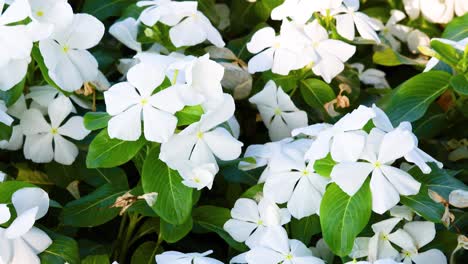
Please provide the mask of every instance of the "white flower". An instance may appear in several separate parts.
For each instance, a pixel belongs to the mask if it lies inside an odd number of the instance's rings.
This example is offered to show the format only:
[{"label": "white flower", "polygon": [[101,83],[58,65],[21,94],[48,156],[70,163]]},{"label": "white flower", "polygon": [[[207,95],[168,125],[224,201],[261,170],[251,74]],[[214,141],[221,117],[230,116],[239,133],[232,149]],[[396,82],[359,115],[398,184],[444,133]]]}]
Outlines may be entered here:
[{"label": "white flower", "polygon": [[375,213],[382,214],[397,204],[400,199],[400,195],[413,195],[418,193],[421,184],[406,172],[398,168],[390,166],[395,160],[404,156],[414,149],[415,145],[414,139],[412,133],[399,127],[392,131],[386,134],[377,128],[372,129],[366,140],[366,146],[361,157],[363,161],[353,162],[342,162],[335,165],[332,170],[331,175],[332,180],[348,195],[353,196],[360,188],[371,172],[372,176],[370,183],[370,188],[372,195],[372,208]]},{"label": "white flower", "polygon": [[263,90],[249,99],[249,102],[256,104],[265,125],[268,129],[271,140],[277,141],[291,136],[291,131],[296,128],[307,126],[308,121],[306,112],[298,109],[294,104],[289,96],[285,93],[281,87],[277,87],[274,81],[269,81],[265,86]]},{"label": "white flower", "polygon": [[372,262],[366,261],[353,261],[347,262],[344,264],[404,264],[396,261],[392,259],[381,259]]},{"label": "white flower", "polygon": [[222,101],[214,109],[209,111],[202,116],[199,122],[193,123],[178,134],[174,135],[166,142],[162,144],[161,148],[160,159],[167,163],[170,168],[177,169],[178,160],[190,160],[198,164],[216,163],[215,156],[221,160],[232,160],[237,158],[241,154],[241,150],[243,143],[235,139],[225,128],[219,126],[233,116],[235,107],[233,98],[229,95],[225,94]]},{"label": "white flower", "polygon": [[104,33],[104,25],[99,20],[92,16],[87,14],[75,14],[72,22],[69,26],[58,32],[55,32],[50,38],[39,41],[39,47],[50,77],[59,87],[66,91],[72,92],[80,88],[84,82],[95,80],[98,74],[98,63],[91,53],[87,50],[97,45],[101,39]]},{"label": "white flower", "polygon": [[284,75],[287,75],[292,70],[300,69],[306,65],[301,58],[301,53],[306,38],[299,33],[293,24],[284,19],[281,28],[280,35],[276,36],[274,29],[270,27],[266,27],[259,30],[255,33],[247,44],[247,49],[250,53],[257,54],[248,61],[248,69],[250,73],[263,72],[271,69],[273,73]]},{"label": "white flower", "polygon": [[172,42],[176,47],[189,46],[193,46],[201,43],[207,40],[216,46],[223,47],[225,44],[220,34],[205,15],[199,11],[197,11],[197,1],[175,2],[167,0],[161,1],[142,1],[138,2],[138,6],[151,6],[145,9],[140,16],[140,20],[147,26],[153,26],[157,21],[172,27],[169,31],[169,35]]},{"label": "white flower", "polygon": [[455,12],[457,16],[462,16],[468,12],[468,2],[464,0],[455,0]]},{"label": "white flower", "polygon": [[138,22],[134,18],[130,17],[115,23],[109,28],[109,33],[122,43],[129,48],[138,52],[142,51],[141,43],[137,42],[138,26]]},{"label": "white flower", "polygon": [[304,134],[316,138],[307,152],[305,156],[306,160],[316,160],[325,158],[329,152],[332,158],[337,162],[346,161],[356,161],[363,151],[365,144],[365,136],[361,130],[371,118],[375,117],[374,111],[370,108],[363,106],[359,106],[359,108],[341,118],[335,125],[323,124],[315,124],[305,128],[294,129],[291,135],[296,136],[300,134]]},{"label": "white flower", "polygon": [[205,187],[211,190],[213,183],[214,179],[219,169],[216,163],[197,164],[193,162],[184,160],[179,163],[176,167],[177,167],[178,171],[183,179],[182,183],[187,186],[191,188],[197,188],[195,189],[200,190]]},{"label": "white flower", "polygon": [[288,17],[292,19],[295,23],[300,24],[304,24],[312,17],[315,5],[317,4],[313,3],[319,1],[299,0],[285,0],[282,4],[274,8],[271,13],[271,18],[274,20],[283,20]]},{"label": "white flower", "polygon": [[408,207],[404,205],[400,206],[397,205],[390,210],[390,215],[394,217],[398,217],[403,218],[411,222],[414,216],[414,213],[411,208]]},{"label": "white flower", "polygon": [[384,38],[388,41],[392,49],[397,51],[400,50],[400,43],[398,40],[406,42],[408,37],[408,33],[412,30],[410,27],[403,25],[397,24],[406,18],[406,15],[402,11],[398,10],[391,10],[391,15],[384,27],[383,25],[379,25],[379,29]]},{"label": "white flower", "polygon": [[[4,182],[7,176],[4,172],[0,171],[0,182]],[[2,224],[2,222],[0,219],[0,224]],[[3,213],[0,213],[1,216]]]},{"label": "white flower", "polygon": [[262,198],[258,204],[253,200],[244,198],[240,198],[236,202],[233,209],[231,211],[231,215],[232,219],[230,219],[225,223],[223,228],[238,242],[245,242],[248,247],[251,248],[258,246],[268,229],[274,226],[281,226],[290,222],[291,215],[289,213],[287,209],[281,209],[272,201],[266,198]]},{"label": "white flower", "polygon": [[313,62],[312,66],[312,70],[316,75],[321,76],[329,84],[333,78],[344,70],[344,63],[353,56],[356,51],[356,47],[339,40],[329,39],[327,31],[319,24],[317,20],[315,20],[304,27],[304,32],[309,38],[311,43],[306,46],[300,55],[308,63]]},{"label": "white flower", "polygon": [[[437,163],[435,164],[440,168],[444,167],[442,163],[436,160],[423,151],[417,147],[418,141],[417,137],[412,133],[411,133],[412,129],[411,123],[407,122],[402,122],[399,127],[400,128],[407,131],[412,134],[415,144],[414,148],[403,157],[408,161],[413,163],[420,168],[423,173],[427,174],[431,172],[431,168],[426,164],[429,162]],[[379,108],[374,104],[372,107],[376,115],[373,119],[374,125],[379,129],[385,132],[389,132],[394,130],[393,126],[387,115]]]},{"label": "white flower", "polygon": [[339,34],[345,38],[350,40],[354,40],[355,36],[355,25],[359,33],[362,38],[370,40],[374,40],[376,43],[380,43],[380,40],[378,36],[375,31],[379,29],[378,24],[364,13],[358,12],[360,5],[359,0],[343,0],[343,6],[335,10],[334,13],[339,13],[334,16],[336,20],[336,27]]},{"label": "white flower", "polygon": [[335,256],[334,254],[326,243],[322,237],[318,242],[317,242],[315,247],[310,247],[308,248],[312,251],[313,255],[319,257],[325,261],[325,263],[333,263],[333,260]]},{"label": "white flower", "polygon": [[244,157],[251,157],[257,160],[255,164],[244,162],[239,162],[239,168],[243,170],[248,170],[260,167],[266,166],[261,175],[259,181],[259,183],[265,182],[269,175],[276,172],[288,172],[296,168],[300,168],[304,163],[303,159],[305,151],[310,148],[311,140],[305,139],[294,140],[291,138],[287,138],[280,141],[270,142],[263,145],[250,145],[245,152]]},{"label": "white flower", "polygon": [[[415,19],[419,17],[420,13],[429,21],[435,23],[447,23],[451,21],[454,15],[455,1],[456,0],[405,0],[403,1],[406,13],[408,14],[411,19]],[[457,7],[460,12],[461,10],[461,4],[457,2]]]},{"label": "white flower", "polygon": [[375,87],[376,88],[389,88],[390,86],[387,81],[385,77],[386,76],[385,72],[382,71],[377,69],[369,68],[365,70],[364,69],[364,65],[360,63],[356,63],[349,65],[352,67],[358,70],[359,78],[361,82],[367,85],[371,85]]},{"label": "white flower", "polygon": [[330,180],[315,173],[313,168],[314,160],[306,165],[302,156],[301,158],[302,162],[301,167],[293,168],[295,170],[284,172],[270,173],[264,185],[264,196],[273,199],[277,204],[287,203],[287,207],[292,216],[298,219],[309,216],[313,214],[319,214],[320,204],[327,185]]},{"label": "white flower", "polygon": [[110,137],[128,141],[134,141],[139,139],[141,135],[141,122],[143,119],[144,135],[147,140],[158,142],[166,142],[172,135],[177,125],[177,119],[173,114],[183,108],[184,104],[180,99],[177,90],[172,87],[159,91],[153,94],[154,89],[162,84],[165,77],[163,68],[154,64],[153,65],[141,63],[131,68],[127,75],[128,82],[117,83],[104,93],[107,112],[113,117],[109,120],[108,127],[108,132]]},{"label": "white flower", "polygon": [[210,250],[203,253],[183,253],[175,251],[167,251],[161,254],[155,256],[156,264],[171,264],[175,263],[182,264],[222,264],[222,262],[212,258],[206,257],[214,251]]},{"label": "white flower", "polygon": [[374,261],[378,259],[388,259],[386,258],[396,259],[399,255],[398,251],[394,248],[390,242],[393,242],[393,235],[392,231],[395,227],[402,219],[400,218],[391,218],[379,222],[372,225],[372,229],[375,235],[368,241],[368,258],[370,261]]},{"label": "white flower", "polygon": [[73,11],[71,6],[67,2],[67,0],[43,0],[39,1],[35,0],[17,0],[14,2],[25,2],[27,6],[24,7],[32,21],[28,26],[32,27],[30,33],[35,41],[45,39],[55,32],[63,30],[72,23],[73,17]]},{"label": "white flower", "polygon": [[407,44],[410,51],[415,54],[419,52],[418,48],[421,47],[429,47],[430,45],[430,39],[427,34],[419,30],[415,29],[410,32],[407,36]]},{"label": "white flower", "polygon": [[253,248],[249,251],[238,256],[232,259],[230,263],[241,263],[256,264],[260,263],[265,264],[276,264],[280,263],[289,264],[324,264],[325,262],[318,258],[313,256],[312,252],[301,242],[298,240],[288,238],[286,230],[280,226],[276,226],[268,229],[262,239],[259,246]]},{"label": "white flower", "polygon": [[[18,125],[13,126],[11,136],[9,140],[4,140],[0,141],[0,149],[13,150],[18,150],[22,147],[23,143],[23,139],[24,135],[20,124],[16,124]],[[23,94],[13,105],[8,108],[7,113],[16,118],[21,120],[22,115],[27,109],[25,98]]]},{"label": "white flower", "polygon": [[468,206],[468,191],[462,190],[453,190],[449,195],[449,203],[453,206],[459,208],[467,208]]},{"label": "white flower", "polygon": [[[49,198],[47,193],[41,189],[37,188],[24,188],[15,192],[12,197],[12,203],[16,211],[17,216],[7,229],[0,228],[0,258],[0,262],[5,263],[22,263],[39,264],[41,260],[36,256],[47,249],[53,242],[46,233],[34,226],[35,221],[41,218],[47,213],[49,206]],[[0,210],[0,214],[6,213],[8,217],[0,220],[9,220],[9,212],[6,212],[4,207]]]},{"label": "white flower", "polygon": [[13,3],[2,13],[4,1],[0,0],[0,50],[2,50],[2,54],[0,56],[0,90],[5,91],[10,89],[17,84],[22,81],[27,71],[28,65],[31,60],[30,54],[33,45],[32,40],[27,33],[27,29],[25,25],[6,26],[9,24],[20,21],[26,18],[27,14],[24,9],[24,0],[18,0]]},{"label": "white flower", "polygon": [[26,158],[38,163],[46,163],[54,160],[59,163],[66,165],[72,164],[78,154],[78,149],[74,144],[63,137],[64,136],[72,138],[76,140],[82,140],[91,132],[83,126],[83,117],[79,116],[72,116],[65,124],[61,125],[67,116],[71,113],[72,105],[70,101],[64,97],[58,97],[48,106],[48,113],[50,120],[50,125],[38,109],[30,109],[25,112],[21,119],[21,127],[26,137],[24,148],[24,154]]},{"label": "white flower", "polygon": [[[468,44],[468,37],[464,39],[457,42],[458,41],[452,41],[452,40],[436,38],[435,38],[431,40],[436,40],[442,42],[442,43],[450,45],[456,49],[463,52]],[[424,72],[430,71],[433,68],[439,63],[439,59],[438,59],[434,57],[430,59],[426,65]]]},{"label": "white flower", "polygon": [[401,258],[405,264],[410,264],[413,262],[417,264],[424,264],[428,263],[435,264],[446,264],[447,260],[444,254],[438,249],[431,249],[424,252],[418,252],[422,247],[426,245],[434,239],[436,232],[434,223],[428,222],[414,221],[416,222],[410,222],[404,225],[403,229],[399,229],[395,232],[391,234],[391,241],[400,247],[402,250],[400,254]]},{"label": "white flower", "polygon": [[[42,86],[32,86],[29,88],[30,92],[26,95],[26,99],[32,99],[33,103],[30,105],[35,108],[36,108],[42,112],[46,113],[48,107],[53,100],[59,97],[64,97],[80,106],[85,109],[92,109],[90,102],[86,101],[75,95],[71,95],[70,97],[65,97],[60,91],[53,87],[49,85],[44,85]],[[72,112],[75,113],[77,112],[74,106],[72,108]]]}]

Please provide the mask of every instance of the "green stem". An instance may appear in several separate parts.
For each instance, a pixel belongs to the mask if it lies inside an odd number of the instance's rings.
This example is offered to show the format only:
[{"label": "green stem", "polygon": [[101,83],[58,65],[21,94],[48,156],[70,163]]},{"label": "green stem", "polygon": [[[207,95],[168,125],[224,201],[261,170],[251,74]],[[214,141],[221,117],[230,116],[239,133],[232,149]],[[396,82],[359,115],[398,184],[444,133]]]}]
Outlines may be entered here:
[{"label": "green stem", "polygon": [[121,254],[119,259],[120,263],[125,263],[126,258],[128,250],[129,243],[131,239],[136,226],[138,223],[142,218],[136,214],[131,214],[133,215],[129,215],[129,221],[124,240],[123,241],[121,249]]},{"label": "green stem", "polygon": [[125,213],[122,217],[121,223],[120,224],[117,238],[113,246],[113,251],[112,249],[113,254],[112,255],[114,259],[118,259],[118,258],[120,254],[120,250],[118,249],[122,248],[118,246],[121,245],[121,244],[123,237],[124,230],[127,223],[128,217],[127,213],[126,215]]}]

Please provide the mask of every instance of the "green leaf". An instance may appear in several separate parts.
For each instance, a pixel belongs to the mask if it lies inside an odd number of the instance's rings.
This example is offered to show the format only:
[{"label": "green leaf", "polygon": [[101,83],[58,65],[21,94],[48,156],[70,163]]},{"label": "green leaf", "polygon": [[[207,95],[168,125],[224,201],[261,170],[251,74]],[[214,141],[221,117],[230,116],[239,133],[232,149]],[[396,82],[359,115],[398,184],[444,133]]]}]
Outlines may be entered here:
[{"label": "green leaf", "polygon": [[100,129],[107,127],[108,122],[112,117],[108,114],[105,112],[87,112],[84,116],[84,124],[86,128],[87,129],[92,131]]},{"label": "green leaf", "polygon": [[437,203],[430,198],[428,194],[428,190],[427,186],[423,184],[420,189],[418,195],[406,196],[400,196],[400,202],[405,205],[409,207],[420,215],[427,220],[436,223],[441,223],[441,219],[444,213],[445,207],[441,204]]},{"label": "green leaf", "polygon": [[154,258],[158,251],[157,243],[152,241],[147,241],[138,247],[133,254],[131,260],[131,264],[153,264],[154,262]]},{"label": "green leaf", "polygon": [[407,121],[411,122],[417,120],[422,117],[432,102],[447,90],[450,78],[450,74],[442,71],[432,71],[419,74],[405,82],[400,86],[392,96],[386,110],[386,112],[394,125],[398,125],[401,121]]},{"label": "green leaf", "polygon": [[183,108],[183,109],[176,113],[176,116],[178,120],[178,126],[190,125],[191,124],[199,121],[201,117],[204,112],[202,107],[199,105],[195,105],[197,106],[187,106]]},{"label": "green leaf", "polygon": [[160,234],[164,240],[168,243],[174,243],[178,241],[187,235],[191,230],[193,225],[193,221],[192,218],[188,218],[185,222],[180,225],[174,225],[163,220],[160,221]]},{"label": "green leaf", "polygon": [[156,202],[152,207],[155,212],[163,219],[167,222],[175,225],[184,223],[189,218],[192,208],[192,195],[193,189],[186,186],[182,183],[182,179],[178,172],[169,168],[166,164],[159,159],[159,148],[153,148],[149,153],[143,165],[142,182],[143,189],[145,193],[158,192],[158,197]]},{"label": "green leaf", "polygon": [[120,16],[125,8],[131,4],[135,3],[135,0],[86,0],[83,7],[82,12],[90,14],[102,21],[110,17],[115,17]]},{"label": "green leaf", "polygon": [[442,35],[442,38],[458,41],[462,40],[468,37],[468,14],[462,15],[464,16],[454,18],[447,26],[444,31]]},{"label": "green leaf", "polygon": [[109,257],[106,255],[92,255],[87,257],[81,261],[81,264],[110,264]]},{"label": "green leaf", "polygon": [[4,182],[0,182],[0,203],[11,203],[11,197],[13,193],[20,189],[28,187],[36,187],[36,186],[30,183],[19,181],[8,181]]},{"label": "green leaf", "polygon": [[215,0],[198,0],[198,9],[205,15],[206,15],[209,19],[215,26],[219,25],[220,18],[216,11],[215,6]]},{"label": "green leaf", "polygon": [[306,217],[299,220],[294,218],[291,220],[290,225],[291,238],[301,240],[305,245],[309,245],[311,241],[313,235],[315,235],[321,232],[320,218],[316,215],[311,215],[313,216]]},{"label": "green leaf", "polygon": [[223,228],[224,224],[231,218],[230,211],[229,209],[219,207],[211,206],[201,206],[193,210],[193,218],[194,222],[209,231],[217,233],[220,237],[226,241],[231,247],[239,251],[243,252],[249,250],[245,245],[234,240]]},{"label": "green leaf", "polygon": [[303,97],[306,103],[312,107],[317,108],[324,112],[324,105],[329,102],[335,99],[336,96],[332,88],[326,83],[320,80],[316,79],[309,79],[300,81],[300,90]]},{"label": "green leaf", "polygon": [[468,191],[468,187],[461,181],[454,177],[456,175],[460,172],[459,171],[455,171],[443,169],[438,168],[435,163],[431,163],[427,164],[431,167],[431,173],[425,174],[417,167],[413,167],[409,172],[416,180],[426,185],[430,189],[436,192],[447,200],[448,200],[450,193],[455,190],[464,190]]},{"label": "green leaf", "polygon": [[336,163],[332,158],[330,154],[328,154],[327,157],[324,158],[316,161],[315,162],[313,167],[316,173],[324,177],[330,177],[331,172]]},{"label": "green leaf", "polygon": [[259,177],[264,170],[264,167],[257,168],[250,170],[245,171],[240,169],[239,169],[237,164],[236,164],[221,168],[220,172],[228,182],[237,183],[244,183],[250,185],[255,185],[258,181]]},{"label": "green leaf", "polygon": [[270,71],[268,71],[261,74],[264,81],[267,82],[271,80],[274,81],[277,86],[280,87],[286,92],[292,91],[295,87],[296,88],[301,77],[297,72],[293,71],[291,72],[287,75],[282,75],[276,74]]},{"label": "green leaf", "polygon": [[453,76],[450,80],[450,84],[454,90],[458,93],[462,95],[468,95],[468,81],[467,77],[461,74]]},{"label": "green leaf", "polygon": [[368,179],[354,196],[349,196],[344,192],[334,183],[329,185],[323,197],[320,209],[320,220],[324,240],[330,248],[336,255],[343,256],[348,255],[351,251],[356,237],[366,226],[370,218],[372,207],[372,200],[369,185]]},{"label": "green leaf", "polygon": [[124,141],[116,139],[111,139],[108,134],[107,129],[104,129],[96,136],[89,146],[89,149],[87,157],[86,162],[88,168],[109,168],[121,165],[127,162],[132,159],[145,144],[146,142],[143,136],[138,141]]},{"label": "green leaf", "polygon": [[26,80],[26,77],[17,84],[10,89],[6,91],[1,91],[0,89],[0,99],[4,101],[7,107],[9,107],[13,105],[21,96],[22,95]]},{"label": "green leaf", "polygon": [[64,94],[66,95],[70,95],[71,93],[63,90],[52,80],[48,73],[48,69],[46,65],[45,64],[44,60],[37,45],[34,45],[32,49],[32,56],[38,65],[41,72],[42,76],[46,82],[50,85],[54,87]]},{"label": "green leaf", "polygon": [[63,212],[63,221],[65,225],[77,227],[92,227],[101,225],[113,219],[119,215],[120,208],[110,208],[115,202],[118,197],[126,193],[126,189],[117,187],[110,184],[105,184],[97,189],[93,192],[77,200],[72,201],[65,205]]},{"label": "green leaf", "polygon": [[440,59],[453,67],[457,67],[456,66],[463,55],[462,52],[458,51],[457,49],[450,45],[437,40],[432,40],[431,43],[431,47],[439,54],[441,58]]},{"label": "green leaf", "polygon": [[1,122],[0,123],[0,140],[9,140],[11,138],[12,132],[12,127],[5,124]]},{"label": "green leaf", "polygon": [[39,255],[42,264],[62,264],[66,262],[73,264],[79,264],[80,260],[78,247],[78,243],[73,239],[56,233],[48,232],[49,235],[53,241],[52,245]]},{"label": "green leaf", "polygon": [[373,56],[373,62],[380,65],[387,66],[409,65],[417,65],[422,63],[404,56],[395,51],[391,48],[390,47],[386,47],[386,48],[376,51]]}]

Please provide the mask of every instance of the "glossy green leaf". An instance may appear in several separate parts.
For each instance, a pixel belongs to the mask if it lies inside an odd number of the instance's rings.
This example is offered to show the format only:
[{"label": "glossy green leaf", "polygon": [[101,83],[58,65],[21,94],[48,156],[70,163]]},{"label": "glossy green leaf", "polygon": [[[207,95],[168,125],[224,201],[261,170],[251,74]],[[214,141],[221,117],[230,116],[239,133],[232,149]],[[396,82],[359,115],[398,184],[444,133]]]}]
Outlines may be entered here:
[{"label": "glossy green leaf", "polygon": [[451,45],[442,42],[437,40],[432,40],[431,42],[431,46],[438,54],[439,55],[441,60],[454,67],[458,64],[458,61],[462,58],[463,54],[461,51],[459,51]]},{"label": "glossy green leaf", "polygon": [[10,203],[11,201],[11,197],[13,193],[20,189],[27,187],[36,187],[36,186],[32,184],[27,182],[17,181],[8,181],[4,182],[0,182],[0,203]]},{"label": "glossy green leaf", "polygon": [[66,262],[70,264],[79,264],[80,260],[78,247],[78,243],[73,239],[69,237],[49,232],[48,234],[53,241],[52,245],[39,255],[42,264],[62,264]]},{"label": "glossy green leaf", "polygon": [[442,35],[442,38],[458,41],[462,40],[468,37],[468,14],[462,15],[464,16],[454,18],[447,26],[444,31]]},{"label": "glossy green leaf", "polygon": [[443,92],[447,90],[450,78],[450,74],[442,71],[431,71],[429,72],[421,73],[410,79],[402,84],[391,97],[389,105],[387,107],[386,112],[393,124],[397,126],[400,122],[405,121],[411,122],[417,120],[422,117],[432,102],[434,102]]},{"label": "glossy green leaf", "polygon": [[131,264],[152,264],[155,262],[155,258],[154,258],[158,251],[157,243],[152,241],[147,241],[138,247],[134,252],[131,259]]},{"label": "glossy green leaf", "polygon": [[92,131],[95,130],[101,129],[107,127],[108,122],[112,117],[108,114],[105,112],[87,112],[84,116],[84,124],[86,128],[87,129]]},{"label": "glossy green leaf", "polygon": [[12,126],[9,126],[1,122],[0,123],[0,140],[9,140],[11,138],[12,132]]},{"label": "glossy green leaf", "polygon": [[441,223],[441,219],[444,213],[445,209],[443,205],[435,202],[429,197],[428,190],[427,186],[423,184],[420,189],[419,193],[417,195],[407,196],[400,196],[400,202],[405,205],[409,207],[420,215],[427,220],[436,223]]},{"label": "glossy green leaf", "polygon": [[389,47],[387,47],[382,49],[375,52],[373,56],[373,62],[380,65],[387,66],[412,65],[416,65],[421,64],[423,63],[409,58],[400,54]]},{"label": "glossy green leaf", "polygon": [[81,264],[110,264],[110,261],[108,256],[106,255],[90,255],[92,256],[88,256],[81,261]]},{"label": "glossy green leaf", "polygon": [[290,230],[292,239],[297,239],[301,241],[306,245],[309,245],[313,236],[321,232],[320,218],[316,215],[310,215],[312,216],[302,218],[300,220],[293,218],[290,223]]},{"label": "glossy green leaf", "polygon": [[461,74],[453,76],[452,77],[450,80],[450,84],[453,89],[458,93],[462,95],[468,95],[468,78],[465,76]]},{"label": "glossy green leaf", "polygon": [[192,195],[193,189],[186,186],[182,183],[182,179],[178,172],[169,168],[163,161],[159,160],[159,148],[154,148],[149,153],[143,165],[142,182],[143,189],[145,193],[155,192],[159,194],[156,202],[152,208],[159,216],[167,222],[176,225],[184,223],[189,218],[192,207]]},{"label": "glossy green leaf", "polygon": [[96,136],[89,146],[89,149],[87,157],[86,162],[88,168],[109,168],[121,165],[127,162],[132,159],[145,144],[146,142],[143,137],[136,141],[124,141],[117,139],[111,139],[108,134],[107,129],[104,129]]},{"label": "glossy green leaf", "polygon": [[0,89],[0,99],[4,101],[5,105],[8,107],[12,106],[23,94],[24,87],[26,82],[26,76],[25,78],[24,78],[17,84],[10,89],[6,91],[1,91]]},{"label": "glossy green leaf", "polygon": [[300,90],[303,97],[307,104],[311,106],[320,109],[322,112],[324,109],[324,105],[329,102],[335,99],[336,96],[332,88],[326,83],[320,80],[316,79],[308,79],[300,81]]},{"label": "glossy green leaf", "polygon": [[94,16],[100,20],[104,20],[110,17],[119,16],[127,6],[136,2],[136,0],[85,0],[83,7],[82,12],[90,14]]},{"label": "glossy green leaf", "polygon": [[193,221],[192,218],[188,218],[185,222],[179,225],[174,225],[163,220],[160,221],[160,234],[164,240],[168,243],[174,243],[180,240],[188,234],[191,230],[193,225]]},{"label": "glossy green leaf", "polygon": [[353,247],[354,241],[357,236],[366,226],[370,218],[372,207],[372,199],[368,179],[354,196],[349,196],[341,190],[339,186],[333,183],[329,185],[323,197],[320,209],[320,221],[324,239],[327,244],[334,253],[339,256],[345,256],[349,254]]},{"label": "glossy green leaf", "polygon": [[330,177],[331,172],[336,163],[331,157],[331,155],[330,154],[325,157],[325,158],[315,161],[314,166],[313,166],[316,173],[324,177]]},{"label": "glossy green leaf", "polygon": [[190,125],[191,124],[199,121],[203,113],[204,113],[203,108],[199,105],[195,105],[197,106],[187,106],[183,108],[183,109],[176,113],[176,116],[178,120],[178,126]]}]

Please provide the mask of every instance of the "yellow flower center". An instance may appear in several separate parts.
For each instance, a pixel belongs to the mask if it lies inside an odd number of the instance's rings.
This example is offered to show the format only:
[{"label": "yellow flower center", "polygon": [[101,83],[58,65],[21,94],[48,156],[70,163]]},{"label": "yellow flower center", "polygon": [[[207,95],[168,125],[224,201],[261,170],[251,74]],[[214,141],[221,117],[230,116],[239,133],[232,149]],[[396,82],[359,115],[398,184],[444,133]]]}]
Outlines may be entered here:
[{"label": "yellow flower center", "polygon": [[382,164],[378,161],[377,160],[374,164],[375,168],[380,168]]},{"label": "yellow flower center", "polygon": [[198,177],[194,177],[194,182],[197,183],[201,183],[201,179]]},{"label": "yellow flower center", "polygon": [[40,17],[44,16],[44,12],[42,11],[37,11],[36,14],[39,18]]},{"label": "yellow flower center", "polygon": [[262,225],[265,223],[261,220],[258,220],[257,225]]},{"label": "yellow flower center", "polygon": [[290,253],[289,253],[285,256],[285,260],[292,260],[293,259],[293,255]]},{"label": "yellow flower center", "polygon": [[277,49],[281,47],[281,46],[280,42],[275,42],[273,46],[276,50]]},{"label": "yellow flower center", "polygon": [[411,255],[412,254],[408,251],[403,251],[404,256],[406,257],[410,257]]},{"label": "yellow flower center", "polygon": [[203,137],[203,132],[200,131],[196,133],[198,134],[196,135],[198,139],[202,139]]},{"label": "yellow flower center", "polygon": [[70,49],[68,45],[64,45],[66,46],[62,46],[64,47],[62,48],[65,53],[67,53],[69,50]]},{"label": "yellow flower center", "polygon": [[281,115],[282,114],[282,110],[280,108],[276,108],[274,111],[274,114],[277,115]]},{"label": "yellow flower center", "polygon": [[141,105],[143,105],[143,106],[147,104],[148,104],[148,99],[145,98],[140,101]]},{"label": "yellow flower center", "polygon": [[54,135],[58,134],[58,129],[56,128],[52,128],[51,131],[52,134]]},{"label": "yellow flower center", "polygon": [[388,240],[388,236],[386,234],[382,234],[381,236],[381,240]]},{"label": "yellow flower center", "polygon": [[302,175],[305,176],[306,176],[310,173],[306,170],[304,170],[303,172],[302,170]]}]

